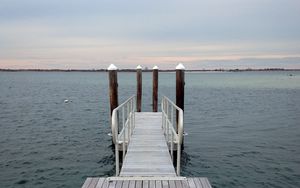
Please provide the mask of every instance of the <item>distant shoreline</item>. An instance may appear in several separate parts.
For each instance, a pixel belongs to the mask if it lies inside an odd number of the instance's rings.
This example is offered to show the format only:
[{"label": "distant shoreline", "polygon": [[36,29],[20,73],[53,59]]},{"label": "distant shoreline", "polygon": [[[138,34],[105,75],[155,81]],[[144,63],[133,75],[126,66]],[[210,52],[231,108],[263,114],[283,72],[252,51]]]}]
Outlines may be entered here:
[{"label": "distant shoreline", "polygon": [[[107,72],[107,69],[0,69],[0,72]],[[300,71],[300,69],[293,69],[275,68],[255,69],[251,69],[247,68],[249,69],[187,69],[186,72],[246,72],[265,71]],[[118,72],[136,72],[136,69],[119,69]],[[164,70],[159,70],[159,72],[173,72],[176,70],[172,69],[162,69]],[[143,72],[152,72],[152,69],[143,69]]]}]

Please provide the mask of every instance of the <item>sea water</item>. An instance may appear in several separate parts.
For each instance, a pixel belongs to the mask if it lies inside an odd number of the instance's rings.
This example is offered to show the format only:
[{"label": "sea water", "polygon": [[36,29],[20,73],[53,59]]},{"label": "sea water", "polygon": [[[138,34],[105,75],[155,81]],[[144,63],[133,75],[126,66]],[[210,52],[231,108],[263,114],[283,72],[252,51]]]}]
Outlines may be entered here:
[{"label": "sea water", "polygon": [[[200,72],[186,73],[185,86],[185,102],[184,123],[185,131],[188,135],[184,137],[184,149],[182,157],[182,175],[192,177],[197,176],[208,177],[213,187],[250,187],[300,187],[300,72],[273,71],[275,72]],[[103,72],[0,72],[0,187],[80,187],[88,176],[114,176],[114,153],[110,136],[109,115],[109,99],[107,73]],[[136,73],[119,73],[119,103],[136,93]],[[159,73],[159,99],[164,95],[175,100],[175,72]],[[152,73],[143,73],[142,111],[151,111],[152,95]]]}]

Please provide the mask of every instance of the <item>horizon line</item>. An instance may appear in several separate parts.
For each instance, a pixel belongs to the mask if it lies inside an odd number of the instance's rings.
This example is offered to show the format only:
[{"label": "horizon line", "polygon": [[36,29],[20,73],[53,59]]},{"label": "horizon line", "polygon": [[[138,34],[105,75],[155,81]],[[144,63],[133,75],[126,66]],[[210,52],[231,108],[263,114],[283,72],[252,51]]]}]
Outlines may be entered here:
[{"label": "horizon line", "polygon": [[[300,71],[300,69],[298,68],[216,68],[208,69],[202,68],[204,69],[185,69],[185,71],[190,72],[202,71],[203,72],[216,71],[220,72],[224,71],[224,72],[228,71],[232,72],[245,71]],[[108,72],[107,68],[103,69],[54,69],[43,69],[45,68],[39,69],[32,68],[28,69],[26,69],[20,68],[22,69],[8,68],[9,69],[4,68],[0,68],[0,71],[5,72],[18,72],[26,71],[31,72],[29,71],[42,72]],[[123,72],[136,72],[136,69],[132,68],[120,68],[122,69],[118,69],[118,71]],[[161,72],[172,72],[176,71],[176,69],[157,69]],[[151,72],[154,70],[145,68],[144,67],[143,72]]]}]

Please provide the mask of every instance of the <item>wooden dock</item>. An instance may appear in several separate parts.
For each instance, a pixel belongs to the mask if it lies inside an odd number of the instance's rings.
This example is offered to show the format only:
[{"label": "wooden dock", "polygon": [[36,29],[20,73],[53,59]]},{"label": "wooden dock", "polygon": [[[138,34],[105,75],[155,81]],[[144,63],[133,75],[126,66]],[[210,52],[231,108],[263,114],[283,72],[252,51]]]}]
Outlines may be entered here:
[{"label": "wooden dock", "polygon": [[191,178],[186,178],[181,176],[177,176],[172,161],[164,133],[162,127],[162,112],[135,112],[135,127],[133,131],[123,165],[119,176],[105,178],[95,177],[87,178],[82,188],[212,188],[207,178],[203,177]]},{"label": "wooden dock", "polygon": [[[183,111],[170,100],[164,96],[161,103],[161,112],[136,112],[135,103],[135,96],[133,96],[113,110],[112,115],[112,136],[115,146],[116,168],[116,176],[107,178],[97,177],[93,177],[87,178],[82,188],[212,188],[207,178],[201,177],[188,178],[180,176],[180,168],[181,148],[183,133]],[[173,153],[176,149],[177,160],[175,168],[173,164]],[[119,159],[121,149],[122,153],[123,162],[120,169]],[[120,126],[122,130],[118,130]]]},{"label": "wooden dock", "polygon": [[137,179],[131,178],[126,179],[118,178],[87,178],[87,179],[83,185],[82,188],[211,188],[211,186],[207,178],[202,178],[197,177],[197,178],[168,179],[150,178],[149,179],[145,178],[135,178]]}]

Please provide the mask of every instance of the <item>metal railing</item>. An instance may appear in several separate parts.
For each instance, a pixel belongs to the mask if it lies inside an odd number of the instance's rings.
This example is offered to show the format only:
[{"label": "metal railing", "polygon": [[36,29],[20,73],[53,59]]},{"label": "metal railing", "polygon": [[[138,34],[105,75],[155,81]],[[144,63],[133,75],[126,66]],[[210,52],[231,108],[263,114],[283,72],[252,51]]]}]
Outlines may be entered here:
[{"label": "metal railing", "polygon": [[[164,96],[163,96],[161,104],[162,114],[162,126],[167,143],[168,147],[172,159],[172,161],[174,157],[173,154],[174,149],[174,145],[177,145],[177,153],[176,170],[177,176],[180,176],[180,170],[181,150],[181,146],[183,138],[183,110],[177,106],[168,98]],[[176,113],[178,118],[176,121]],[[173,127],[177,125],[177,127]]]},{"label": "metal railing", "polygon": [[[112,120],[111,125],[113,142],[115,145],[115,149],[116,171],[116,176],[120,175],[119,174],[120,169],[119,160],[119,145],[123,146],[122,147],[123,153],[122,151],[123,156],[122,161],[124,161],[125,156],[127,149],[128,144],[129,144],[132,133],[135,126],[135,115],[134,115],[136,107],[136,97],[132,96],[123,103],[113,110],[112,115]],[[119,133],[119,129],[121,130]]]}]

